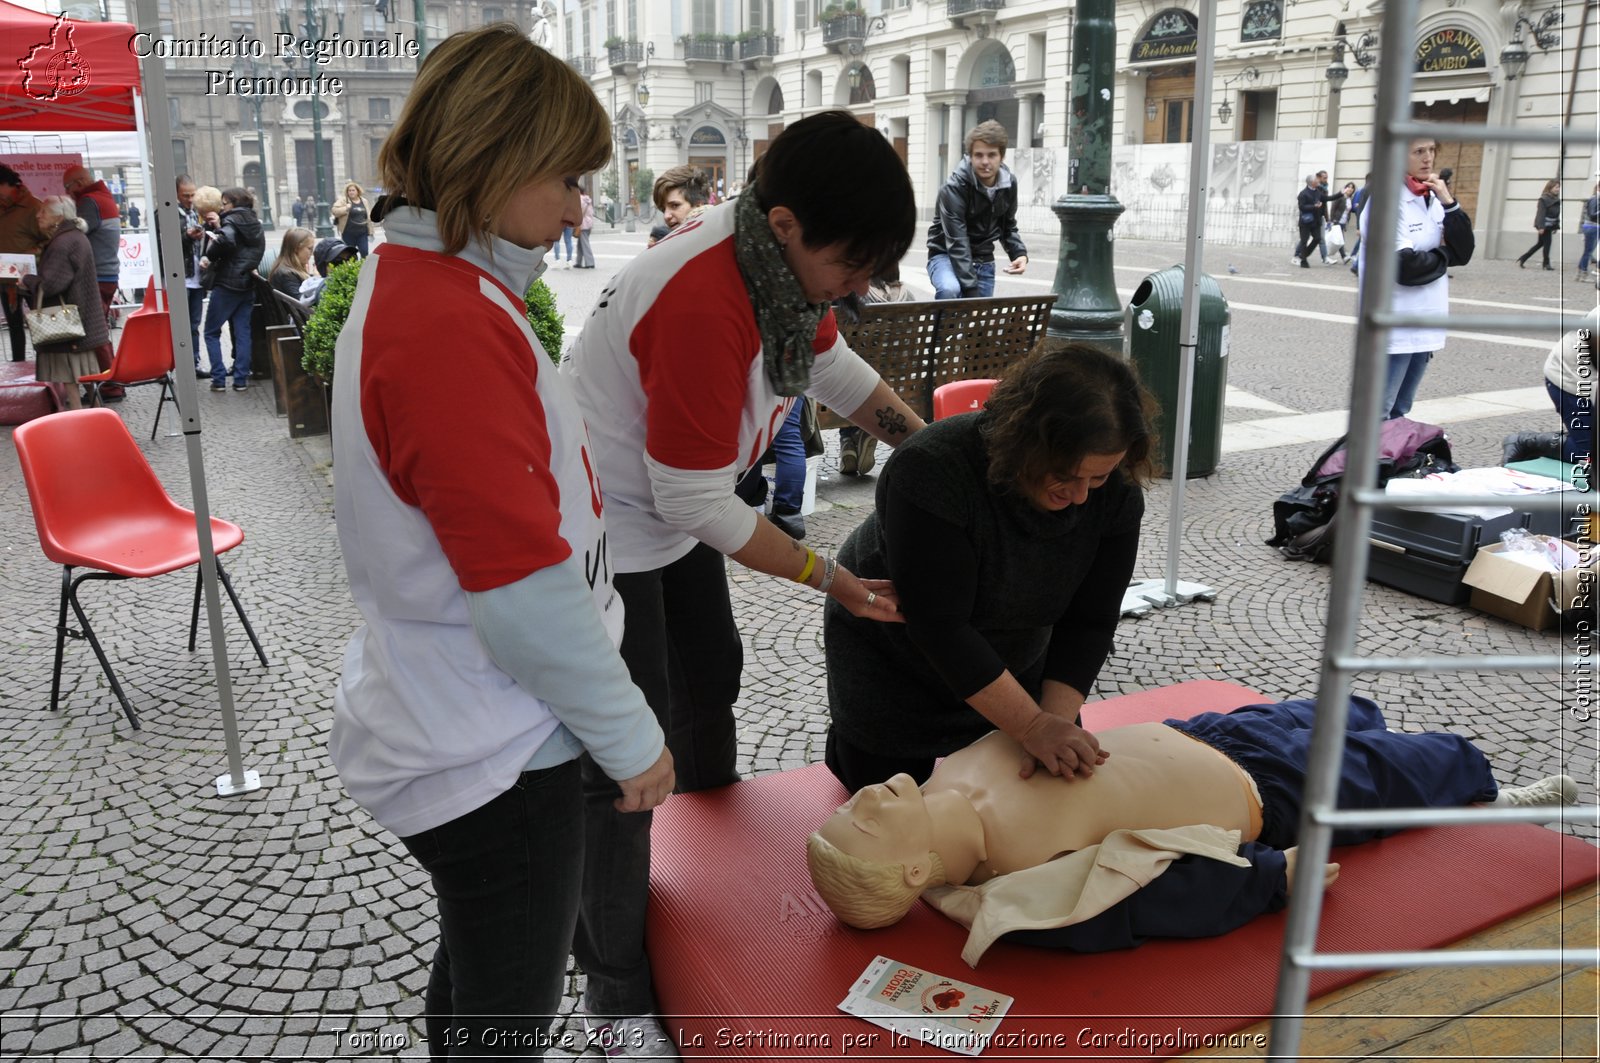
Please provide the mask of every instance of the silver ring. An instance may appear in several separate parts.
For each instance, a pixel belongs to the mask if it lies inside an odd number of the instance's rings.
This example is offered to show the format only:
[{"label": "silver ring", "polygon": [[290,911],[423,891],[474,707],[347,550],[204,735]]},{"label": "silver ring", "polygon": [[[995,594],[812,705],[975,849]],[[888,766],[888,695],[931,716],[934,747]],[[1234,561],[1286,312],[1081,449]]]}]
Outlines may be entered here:
[{"label": "silver ring", "polygon": [[874,592],[869,591],[866,600],[866,605],[870,608],[876,600],[877,596]]}]

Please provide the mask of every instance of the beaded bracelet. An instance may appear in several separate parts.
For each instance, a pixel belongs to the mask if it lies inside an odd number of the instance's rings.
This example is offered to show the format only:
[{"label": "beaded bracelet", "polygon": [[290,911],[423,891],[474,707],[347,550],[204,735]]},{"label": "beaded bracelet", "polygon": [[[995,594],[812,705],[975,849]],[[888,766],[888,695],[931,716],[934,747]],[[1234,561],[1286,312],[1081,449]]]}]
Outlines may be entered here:
[{"label": "beaded bracelet", "polygon": [[838,564],[832,555],[824,555],[824,568],[822,581],[818,589],[824,594],[828,593],[834,581]]},{"label": "beaded bracelet", "polygon": [[802,571],[798,576],[792,578],[795,583],[806,584],[814,570],[817,560],[817,555],[815,551],[806,547],[807,561]]}]

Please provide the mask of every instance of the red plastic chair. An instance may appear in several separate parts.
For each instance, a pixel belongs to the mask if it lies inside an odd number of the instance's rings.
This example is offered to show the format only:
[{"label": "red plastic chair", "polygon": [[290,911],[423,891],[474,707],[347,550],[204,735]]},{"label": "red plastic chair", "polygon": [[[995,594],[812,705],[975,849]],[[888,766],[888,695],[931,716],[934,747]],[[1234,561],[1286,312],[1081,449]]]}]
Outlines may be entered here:
[{"label": "red plastic chair", "polygon": [[936,387],[933,397],[933,419],[937,420],[963,413],[975,411],[981,408],[998,381],[994,379],[980,378],[952,382]]},{"label": "red plastic chair", "polygon": [[[140,724],[77,597],[78,586],[87,579],[122,580],[157,576],[200,563],[195,514],[173,503],[120,418],[112,410],[90,409],[55,414],[18,427],[13,435],[33,509],[40,545],[47,558],[63,566],[51,700],[52,712],[58,707],[65,638],[87,639],[133,728]],[[210,522],[215,552],[220,555],[243,542],[242,528],[214,517]],[[263,666],[268,661],[218,557],[217,573]],[[202,577],[198,569],[189,637],[189,651],[195,650]],[[69,602],[82,629],[81,634],[66,626]],[[94,570],[73,577],[75,566]]]},{"label": "red plastic chair", "polygon": [[166,311],[142,310],[127,317],[110,367],[103,372],[78,377],[79,382],[94,387],[93,405],[100,406],[100,387],[108,382],[128,387],[160,383],[162,391],[150,437],[155,438],[165,403],[171,401],[177,407],[175,382],[172,376],[174,361],[169,322],[170,314]]}]

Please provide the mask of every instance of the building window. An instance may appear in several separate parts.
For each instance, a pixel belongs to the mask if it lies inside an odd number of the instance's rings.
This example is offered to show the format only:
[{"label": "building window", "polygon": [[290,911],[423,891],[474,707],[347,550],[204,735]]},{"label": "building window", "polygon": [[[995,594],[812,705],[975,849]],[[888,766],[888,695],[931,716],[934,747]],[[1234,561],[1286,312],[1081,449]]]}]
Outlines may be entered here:
[{"label": "building window", "polygon": [[[313,116],[313,101],[306,99],[302,99],[295,102],[292,109],[294,115],[297,119],[310,120]],[[319,99],[315,103],[316,113],[319,118],[328,118],[330,111],[329,107]]]},{"label": "building window", "polygon": [[482,25],[486,26],[505,21],[505,12],[503,8],[493,7],[485,7],[482,12]]},{"label": "building window", "polygon": [[637,0],[627,0],[627,21],[626,32],[622,35],[628,39],[636,39],[640,31],[640,24]]},{"label": "building window", "polygon": [[239,152],[243,156],[259,158],[261,154],[261,147],[259,139],[252,138],[240,141]]},{"label": "building window", "polygon": [[715,33],[717,29],[716,20],[716,10],[718,5],[716,0],[693,0],[691,27],[694,33]]},{"label": "building window", "polygon": [[592,11],[585,9],[582,13],[582,27],[583,55],[593,55]]},{"label": "building window", "polygon": [[[383,40],[388,36],[389,30],[387,24],[381,15],[370,7],[363,9],[361,21],[362,36],[366,40]],[[389,58],[374,55],[364,58],[364,69],[374,71],[383,71],[389,69]]]},{"label": "building window", "polygon": [[182,127],[182,122],[179,98],[170,95],[168,99],[169,111],[169,122],[172,128],[175,129]]},{"label": "building window", "polygon": [[256,35],[256,25],[254,21],[250,21],[235,19],[230,24],[232,34],[236,37],[254,38]]},{"label": "building window", "polygon": [[618,21],[616,0],[606,0],[604,13],[605,17],[605,32],[607,36],[626,37]]},{"label": "building window", "polygon": [[714,97],[714,83],[710,81],[694,81],[695,104],[711,102]]},{"label": "building window", "polygon": [[188,174],[189,170],[187,155],[187,144],[185,140],[180,138],[172,138],[172,152],[175,170],[175,174],[180,176]]},{"label": "building window", "polygon": [[228,13],[231,17],[253,19],[254,13],[254,5],[253,0],[228,0]]},{"label": "building window", "polygon": [[1282,34],[1282,10],[1280,0],[1252,0],[1244,6],[1241,24],[1241,42],[1251,42],[1280,39]]},{"label": "building window", "polygon": [[378,121],[388,121],[391,117],[391,100],[386,97],[370,97],[368,101],[369,120]]},{"label": "building window", "polygon": [[426,6],[426,27],[427,37],[430,42],[439,42],[445,39],[449,34],[449,27],[448,10],[444,5],[430,4]]},{"label": "building window", "polygon": [[565,31],[565,41],[569,54],[573,54],[577,43],[577,39],[574,30],[574,15],[570,12],[566,14],[564,21]]}]

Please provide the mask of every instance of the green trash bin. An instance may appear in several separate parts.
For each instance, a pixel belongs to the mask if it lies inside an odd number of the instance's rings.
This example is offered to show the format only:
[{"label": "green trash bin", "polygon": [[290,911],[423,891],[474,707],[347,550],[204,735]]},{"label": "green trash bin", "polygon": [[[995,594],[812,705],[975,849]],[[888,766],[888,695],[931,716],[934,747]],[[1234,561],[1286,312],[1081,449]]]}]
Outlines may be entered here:
[{"label": "green trash bin", "polygon": [[[1185,270],[1180,264],[1147,276],[1135,291],[1126,311],[1125,326],[1129,355],[1147,388],[1155,395],[1161,407],[1159,426],[1162,464],[1171,473],[1174,451]],[[1188,452],[1188,478],[1213,474],[1220,462],[1222,425],[1224,415],[1230,311],[1215,279],[1202,274]]]}]

